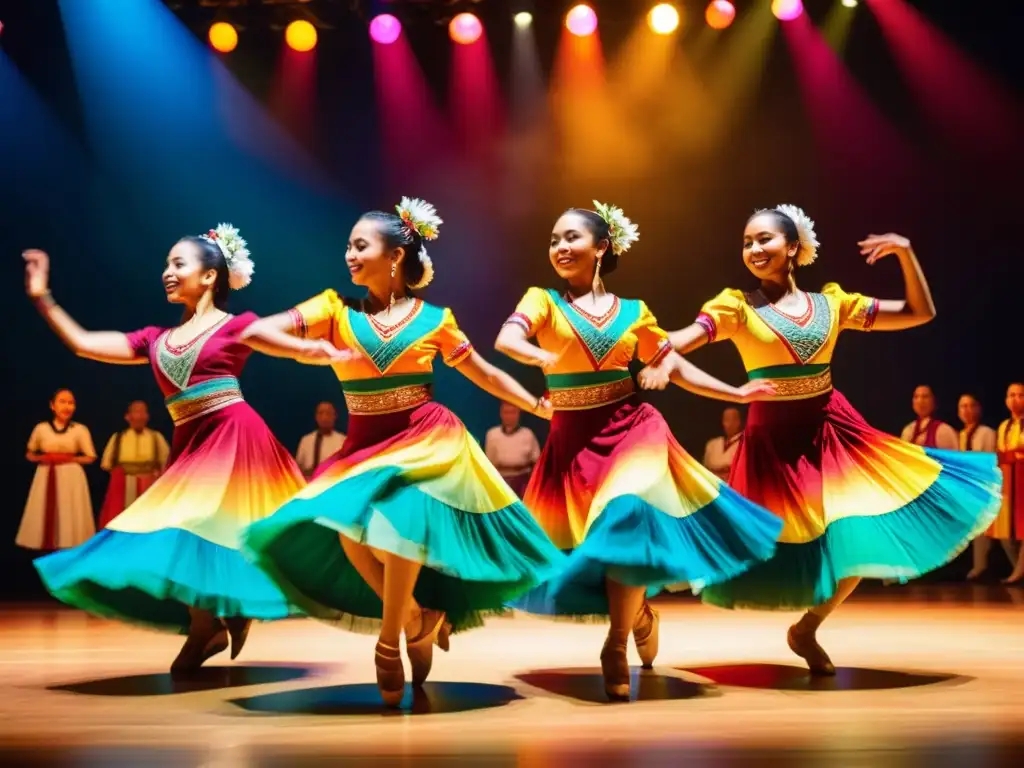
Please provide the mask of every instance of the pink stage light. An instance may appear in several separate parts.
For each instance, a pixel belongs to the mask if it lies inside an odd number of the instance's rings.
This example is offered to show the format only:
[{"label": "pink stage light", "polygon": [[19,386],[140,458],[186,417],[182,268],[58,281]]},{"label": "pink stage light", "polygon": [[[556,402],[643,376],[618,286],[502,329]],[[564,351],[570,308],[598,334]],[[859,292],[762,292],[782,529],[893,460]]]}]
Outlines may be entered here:
[{"label": "pink stage light", "polygon": [[458,44],[469,45],[476,42],[481,36],[483,29],[482,24],[478,17],[471,13],[460,13],[453,18],[449,25],[449,33],[452,40]]},{"label": "pink stage light", "polygon": [[771,8],[774,15],[781,21],[790,21],[799,17],[803,12],[803,5],[801,0],[773,0]]},{"label": "pink stage light", "polygon": [[389,14],[382,14],[373,18],[369,27],[369,32],[372,40],[378,43],[386,45],[392,44],[398,39],[401,34],[402,28],[401,22],[394,16]]},{"label": "pink stage light", "polygon": [[573,7],[566,16],[565,24],[568,30],[573,34],[581,37],[590,35],[594,33],[597,27],[597,17],[596,13],[592,8],[585,4],[580,4]]}]

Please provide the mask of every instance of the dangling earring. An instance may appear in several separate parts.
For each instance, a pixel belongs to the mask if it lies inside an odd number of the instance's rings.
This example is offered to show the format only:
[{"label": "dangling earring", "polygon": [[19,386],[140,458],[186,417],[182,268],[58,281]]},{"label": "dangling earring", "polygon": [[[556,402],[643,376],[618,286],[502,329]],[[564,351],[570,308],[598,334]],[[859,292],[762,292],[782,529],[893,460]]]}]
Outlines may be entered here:
[{"label": "dangling earring", "polygon": [[600,275],[602,257],[598,256],[596,262],[595,272],[592,284],[592,291],[595,297],[595,298],[604,293],[604,287]]},{"label": "dangling earring", "polygon": [[[391,308],[395,305],[395,294],[393,289],[390,295],[390,299],[387,311],[387,314],[390,315]],[[393,261],[391,269],[391,277],[394,278],[396,274],[396,265]]]}]

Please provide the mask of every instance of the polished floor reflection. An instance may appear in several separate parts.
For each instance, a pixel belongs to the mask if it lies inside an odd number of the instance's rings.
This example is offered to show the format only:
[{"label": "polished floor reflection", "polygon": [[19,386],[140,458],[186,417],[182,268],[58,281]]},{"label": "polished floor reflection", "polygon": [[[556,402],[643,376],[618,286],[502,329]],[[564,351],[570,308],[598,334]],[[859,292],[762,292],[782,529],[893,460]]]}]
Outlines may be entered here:
[{"label": "polished floor reflection", "polygon": [[437,654],[434,675],[421,692],[408,688],[400,711],[381,708],[374,683],[372,638],[343,633],[313,622],[295,620],[256,626],[240,660],[216,659],[197,675],[173,678],[165,671],[181,639],[129,628],[54,606],[6,606],[0,619],[0,763],[6,765],[303,766],[344,759],[345,764],[494,765],[617,764],[723,766],[783,764],[790,766],[1019,765],[1024,748],[1024,590],[1007,588],[928,585],[864,589],[820,634],[839,668],[835,679],[812,679],[784,645],[790,614],[719,611],[684,598],[662,601],[662,648],[655,670],[634,669],[632,704],[606,704],[597,659],[605,630],[601,626],[543,622],[523,616],[492,621],[486,628],[452,638],[452,653]]}]

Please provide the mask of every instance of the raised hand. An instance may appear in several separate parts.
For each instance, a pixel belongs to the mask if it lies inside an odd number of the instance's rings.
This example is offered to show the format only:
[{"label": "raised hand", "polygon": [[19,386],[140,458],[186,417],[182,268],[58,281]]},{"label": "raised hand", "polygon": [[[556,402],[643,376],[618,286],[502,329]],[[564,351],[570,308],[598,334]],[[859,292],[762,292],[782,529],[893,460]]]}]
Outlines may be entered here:
[{"label": "raised hand", "polygon": [[881,235],[872,234],[858,243],[862,255],[866,256],[866,264],[871,265],[888,255],[903,256],[911,251],[911,245],[908,239],[895,233],[888,233]]},{"label": "raised hand", "polygon": [[752,380],[739,387],[741,398],[741,402],[746,403],[773,399],[777,394],[775,386],[771,382],[764,380]]},{"label": "raised hand", "polygon": [[25,272],[26,284],[26,291],[29,296],[35,298],[47,293],[49,286],[49,257],[45,252],[37,249],[29,249],[22,253],[26,266]]}]

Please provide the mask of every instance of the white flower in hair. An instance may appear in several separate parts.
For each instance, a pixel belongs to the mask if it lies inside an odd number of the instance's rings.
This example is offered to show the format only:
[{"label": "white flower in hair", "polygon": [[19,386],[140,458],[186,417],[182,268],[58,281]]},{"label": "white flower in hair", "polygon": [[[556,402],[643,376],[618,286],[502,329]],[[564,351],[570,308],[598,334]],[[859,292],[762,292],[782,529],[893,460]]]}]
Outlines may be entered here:
[{"label": "white flower in hair", "polygon": [[595,211],[608,224],[612,251],[615,255],[619,255],[627,251],[639,238],[638,227],[623,213],[622,209],[610,204],[606,205],[594,200]]},{"label": "white flower in hair", "polygon": [[416,232],[425,240],[433,240],[438,237],[440,224],[444,222],[437,214],[435,207],[422,199],[403,197],[396,207],[396,211],[405,224]]},{"label": "white flower in hair", "polygon": [[795,224],[798,232],[799,246],[796,257],[797,266],[806,266],[811,264],[816,260],[819,244],[814,227],[814,223],[804,211],[797,206],[789,204],[775,206],[774,210],[790,218]]},{"label": "white flower in hair", "polygon": [[431,258],[428,256],[426,246],[421,246],[418,257],[423,267],[423,276],[417,283],[407,286],[414,290],[418,290],[424,288],[432,282],[434,275],[434,271]]},{"label": "white flower in hair", "polygon": [[243,288],[250,284],[254,270],[254,265],[245,240],[241,237],[238,229],[228,223],[222,223],[202,237],[206,240],[217,245],[225,259],[229,274],[229,284],[231,289],[236,290]]}]

